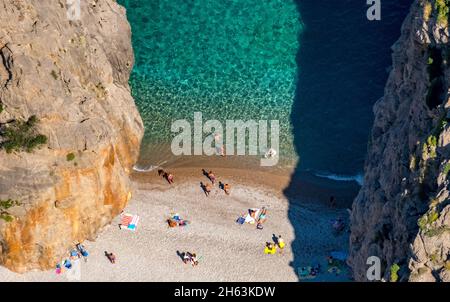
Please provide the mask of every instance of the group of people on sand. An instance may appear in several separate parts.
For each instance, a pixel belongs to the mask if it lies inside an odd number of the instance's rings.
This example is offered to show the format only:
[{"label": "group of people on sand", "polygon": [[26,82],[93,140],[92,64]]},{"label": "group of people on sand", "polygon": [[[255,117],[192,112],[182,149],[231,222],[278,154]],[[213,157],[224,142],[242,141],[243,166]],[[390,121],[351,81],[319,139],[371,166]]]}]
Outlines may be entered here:
[{"label": "group of people on sand", "polygon": [[[209,171],[209,172],[204,169],[202,169],[203,175],[207,177],[211,183],[206,183],[200,182],[200,185],[202,189],[206,196],[209,196],[212,190],[216,183],[216,177],[213,171]],[[219,188],[223,190],[224,191],[226,195],[230,195],[230,192],[231,188],[230,184],[226,183],[219,182]]]},{"label": "group of people on sand", "polygon": [[[273,235],[273,242],[267,242],[264,250],[265,254],[275,254],[278,248],[281,255],[285,247],[285,243],[283,238],[279,235],[277,236]],[[209,196],[213,188],[217,182],[217,178],[214,172],[210,170],[209,171],[202,169],[203,175],[208,178],[209,182],[205,183],[200,181],[200,185],[204,192],[206,196]],[[260,211],[249,209],[249,215],[253,218],[257,225],[257,229],[263,230],[263,224],[267,219],[267,208],[263,207]],[[197,266],[199,262],[196,253],[190,252],[185,252],[181,254],[177,252],[182,259],[185,264],[190,263],[193,267]],[[158,175],[166,179],[169,184],[173,184],[173,179],[174,177],[172,173],[164,171],[163,169],[158,169]],[[219,188],[223,190],[225,194],[230,195],[231,188],[230,184],[226,183],[219,182]],[[169,226],[173,227],[177,226],[175,219],[168,220]],[[174,225],[170,225],[172,221]],[[107,255],[106,251],[104,255]]]},{"label": "group of people on sand", "polygon": [[[245,223],[243,222],[247,222],[253,225],[256,221],[256,225],[258,230],[262,230],[263,228],[263,224],[267,219],[267,215],[268,211],[266,207],[263,207],[260,212],[258,209],[249,209],[248,214],[251,218],[246,218],[247,214],[242,214],[240,217],[237,222],[241,224]],[[242,219],[242,221],[238,221],[241,219]]]},{"label": "group of people on sand", "polygon": [[277,250],[277,246],[279,249],[280,254],[282,254],[285,247],[285,243],[283,238],[279,235],[277,236],[273,235],[273,241],[275,242],[266,242],[266,246],[264,251],[266,255],[267,254],[275,254]]}]

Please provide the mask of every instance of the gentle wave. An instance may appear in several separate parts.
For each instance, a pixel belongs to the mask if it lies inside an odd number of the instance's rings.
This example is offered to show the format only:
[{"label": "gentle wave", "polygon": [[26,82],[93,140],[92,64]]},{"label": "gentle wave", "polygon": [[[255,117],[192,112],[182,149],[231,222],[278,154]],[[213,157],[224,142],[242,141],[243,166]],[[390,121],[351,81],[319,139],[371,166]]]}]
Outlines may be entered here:
[{"label": "gentle wave", "polygon": [[154,171],[154,170],[162,167],[160,166],[164,164],[168,161],[165,161],[157,165],[151,165],[146,167],[142,167],[138,165],[135,165],[133,168],[134,171],[143,173],[148,172]]},{"label": "gentle wave", "polygon": [[354,175],[340,175],[331,173],[327,173],[319,172],[317,173],[313,173],[318,177],[325,178],[337,181],[343,181],[347,182],[354,181],[360,185],[361,187],[363,184],[363,179],[364,177],[362,173],[361,173]]}]

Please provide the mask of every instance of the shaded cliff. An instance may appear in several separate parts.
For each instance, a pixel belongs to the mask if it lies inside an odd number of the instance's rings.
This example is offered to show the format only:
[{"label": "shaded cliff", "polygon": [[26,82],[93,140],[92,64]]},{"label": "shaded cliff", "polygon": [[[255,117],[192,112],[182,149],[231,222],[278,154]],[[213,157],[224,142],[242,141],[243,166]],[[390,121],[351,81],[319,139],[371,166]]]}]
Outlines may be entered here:
[{"label": "shaded cliff", "polygon": [[[0,0],[0,199],[3,203],[3,216],[0,220],[0,264],[18,272],[52,267],[73,243],[94,238],[100,229],[111,221],[125,206],[131,197],[131,183],[128,176],[133,165],[137,159],[143,132],[143,125],[128,86],[129,75],[134,62],[131,44],[131,31],[125,15],[125,10],[112,0],[81,1],[81,20],[70,21],[67,16],[66,1],[42,0],[17,1],[13,0]],[[13,128],[15,124],[21,125],[30,120],[34,121],[32,130],[37,139],[31,142],[19,127]],[[13,144],[28,144],[24,147],[7,148]],[[8,199],[15,203],[7,204]]]},{"label": "shaded cliff", "polygon": [[349,264],[353,267],[355,280],[366,281],[367,257],[380,256],[384,279],[395,281],[450,281],[450,196],[448,175],[450,171],[450,129],[449,120],[450,48],[448,44],[449,34],[449,0],[416,0],[412,5],[410,13],[404,23],[400,39],[393,47],[393,67],[386,86],[384,97],[374,105],[375,120],[369,142],[365,171],[364,185],[353,204]]}]

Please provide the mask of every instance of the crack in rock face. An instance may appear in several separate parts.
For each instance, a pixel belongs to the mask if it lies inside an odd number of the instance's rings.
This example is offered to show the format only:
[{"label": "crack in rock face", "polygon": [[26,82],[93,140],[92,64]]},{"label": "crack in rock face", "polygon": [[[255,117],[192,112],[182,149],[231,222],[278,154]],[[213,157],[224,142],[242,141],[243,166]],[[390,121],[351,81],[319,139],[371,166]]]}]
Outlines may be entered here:
[{"label": "crack in rock face", "polygon": [[0,66],[0,84],[5,88],[7,88],[8,84],[12,81],[13,77],[12,67],[13,65],[13,54],[11,50],[8,46],[7,44],[0,49],[1,64],[2,63]]}]

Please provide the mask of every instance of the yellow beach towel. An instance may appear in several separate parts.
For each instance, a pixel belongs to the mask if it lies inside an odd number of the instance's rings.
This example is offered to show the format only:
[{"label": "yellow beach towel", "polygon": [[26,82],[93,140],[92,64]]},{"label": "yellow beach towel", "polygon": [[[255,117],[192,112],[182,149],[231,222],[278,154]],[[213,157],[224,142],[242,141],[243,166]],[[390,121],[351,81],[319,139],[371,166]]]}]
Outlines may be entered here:
[{"label": "yellow beach towel", "polygon": [[276,248],[271,249],[270,250],[267,246],[264,251],[266,255],[267,254],[275,254],[276,252]]}]

